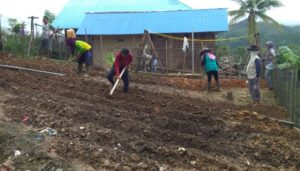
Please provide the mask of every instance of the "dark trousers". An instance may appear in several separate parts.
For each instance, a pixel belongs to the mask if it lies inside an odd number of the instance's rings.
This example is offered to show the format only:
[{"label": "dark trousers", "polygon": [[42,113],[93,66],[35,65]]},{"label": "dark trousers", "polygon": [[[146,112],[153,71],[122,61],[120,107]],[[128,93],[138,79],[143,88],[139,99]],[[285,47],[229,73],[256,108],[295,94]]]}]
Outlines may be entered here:
[{"label": "dark trousers", "polygon": [[87,51],[85,52],[80,56],[78,60],[78,64],[81,65],[85,63],[86,66],[91,65],[91,55],[90,51]]},{"label": "dark trousers", "polygon": [[209,82],[211,82],[212,78],[213,75],[216,82],[218,82],[218,71],[211,71],[207,72],[208,83]]},{"label": "dark trousers", "polygon": [[248,86],[251,97],[254,102],[259,102],[260,100],[260,93],[259,84],[259,80],[257,79],[248,79]]},{"label": "dark trousers", "polygon": [[42,56],[45,54],[47,55],[45,56],[49,56],[49,39],[42,39],[39,45],[39,55]]},{"label": "dark trousers", "polygon": [[[124,83],[123,92],[126,92],[124,93],[128,92],[129,86],[129,74],[128,69],[126,69],[123,74],[122,77],[121,77]],[[114,76],[116,75],[115,70],[115,66],[113,65],[111,69],[107,75],[108,80],[110,81],[113,86],[115,83]],[[122,65],[120,68],[119,66],[119,70],[121,73],[123,69]]]}]

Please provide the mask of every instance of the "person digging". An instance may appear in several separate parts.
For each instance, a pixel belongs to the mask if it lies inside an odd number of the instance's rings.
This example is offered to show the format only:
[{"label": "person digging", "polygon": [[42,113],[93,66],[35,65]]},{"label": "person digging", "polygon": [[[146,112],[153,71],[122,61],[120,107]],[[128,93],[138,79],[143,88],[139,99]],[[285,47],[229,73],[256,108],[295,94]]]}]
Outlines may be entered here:
[{"label": "person digging", "polygon": [[213,75],[216,83],[217,89],[217,91],[220,91],[220,85],[218,72],[219,66],[216,56],[213,54],[212,50],[208,48],[204,48],[200,53],[201,59],[201,65],[205,67],[204,68],[207,76],[208,83],[207,81],[207,90],[210,91],[211,91],[211,83],[212,77]]},{"label": "person digging", "polygon": [[[128,67],[129,65],[132,61],[132,55],[130,54],[128,49],[124,48],[116,55],[114,63],[111,69],[107,75],[107,78],[113,86],[115,83],[114,75],[115,77],[116,75],[116,79],[122,79],[124,83],[123,92],[126,93],[128,92],[129,86],[129,74]],[[125,69],[123,74],[124,75],[120,76],[120,71],[121,73],[123,69]]]},{"label": "person digging", "polygon": [[80,74],[83,72],[83,64],[85,64],[85,71],[86,75],[84,76],[88,76],[90,68],[91,62],[91,55],[90,51],[92,47],[87,43],[83,41],[79,40],[72,39],[68,39],[67,41],[67,45],[70,47],[71,53],[76,57],[72,60],[79,62],[78,63],[77,73]]}]

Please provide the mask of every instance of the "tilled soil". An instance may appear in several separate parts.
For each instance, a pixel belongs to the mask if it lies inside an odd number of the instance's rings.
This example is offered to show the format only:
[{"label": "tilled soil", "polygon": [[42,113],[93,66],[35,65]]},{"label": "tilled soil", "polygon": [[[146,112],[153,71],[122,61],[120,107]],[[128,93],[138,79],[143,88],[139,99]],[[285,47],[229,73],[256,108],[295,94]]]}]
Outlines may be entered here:
[{"label": "tilled soil", "polygon": [[10,119],[20,122],[20,118],[26,114],[30,116],[29,124],[38,129],[50,127],[58,131],[57,137],[48,145],[49,151],[69,161],[79,161],[97,170],[208,170],[275,170],[280,168],[285,169],[300,170],[300,136],[297,131],[283,126],[277,122],[265,117],[279,110],[275,107],[270,107],[266,110],[253,107],[237,107],[230,103],[212,102],[175,95],[151,92],[132,87],[127,95],[118,89],[112,97],[108,95],[110,89],[106,84],[90,81],[74,73],[70,66],[65,67],[61,64],[43,60],[25,60],[18,58],[1,57],[1,63],[12,64],[20,66],[27,66],[31,68],[66,73],[67,77],[58,77],[12,70],[0,69],[0,88],[14,96],[5,102],[4,112]]},{"label": "tilled soil", "polygon": [[[133,74],[132,79],[133,81],[146,84],[161,85],[168,86],[181,89],[197,91],[206,91],[207,89],[207,84],[206,75],[199,77],[200,76],[195,76],[190,78],[181,76],[180,77],[176,76],[153,75],[150,74]],[[229,79],[222,79],[221,77],[220,82],[221,88],[225,89],[230,88],[242,88],[240,87],[246,88],[247,86],[245,79],[239,79],[235,78]],[[261,80],[260,83],[260,87],[265,88],[267,83],[263,80]],[[212,79],[212,85],[215,89],[216,87],[214,79]]]}]

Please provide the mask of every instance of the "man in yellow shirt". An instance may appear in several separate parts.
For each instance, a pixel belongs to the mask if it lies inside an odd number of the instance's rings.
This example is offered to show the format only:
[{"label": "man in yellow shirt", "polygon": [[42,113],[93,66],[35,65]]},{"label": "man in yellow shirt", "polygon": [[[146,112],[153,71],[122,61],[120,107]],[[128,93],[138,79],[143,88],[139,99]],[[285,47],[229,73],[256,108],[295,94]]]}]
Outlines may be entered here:
[{"label": "man in yellow shirt", "polygon": [[92,59],[90,51],[92,47],[87,43],[83,41],[80,40],[68,39],[66,43],[70,47],[71,51],[71,53],[75,56],[76,56],[75,60],[77,60],[78,64],[78,71],[76,71],[80,74],[81,72],[82,74],[83,64],[85,64],[85,71],[87,75],[89,71],[89,66],[91,65]]}]

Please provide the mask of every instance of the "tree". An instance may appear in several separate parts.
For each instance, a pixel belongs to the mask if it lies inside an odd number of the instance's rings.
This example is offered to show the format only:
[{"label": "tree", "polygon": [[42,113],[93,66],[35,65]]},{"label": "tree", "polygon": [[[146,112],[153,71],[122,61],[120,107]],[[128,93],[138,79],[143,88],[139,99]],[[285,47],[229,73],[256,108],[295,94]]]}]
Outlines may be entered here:
[{"label": "tree", "polygon": [[215,51],[217,56],[220,58],[223,57],[227,56],[228,58],[229,54],[229,50],[230,50],[228,46],[217,46]]},{"label": "tree", "polygon": [[13,18],[9,18],[8,21],[9,25],[11,28],[12,33],[14,33],[14,29],[17,23],[17,19]]},{"label": "tree", "polygon": [[44,16],[46,16],[48,18],[49,24],[53,24],[52,23],[55,19],[55,17],[54,13],[50,12],[49,10],[45,10],[44,12]]},{"label": "tree", "polygon": [[255,44],[255,40],[253,35],[258,32],[257,21],[259,19],[260,19],[265,23],[269,23],[279,27],[280,25],[279,23],[265,13],[270,9],[283,6],[283,4],[278,0],[231,0],[237,2],[240,6],[239,10],[235,10],[229,11],[229,15],[233,17],[230,22],[230,24],[233,24],[242,19],[246,17],[247,17],[248,27],[249,44]]},{"label": "tree", "polygon": [[22,27],[24,30],[25,26],[25,23],[23,22],[24,23],[20,23],[16,20],[18,19],[13,18],[9,18],[8,21],[9,25],[11,28],[12,33],[19,34],[22,30],[23,32]]}]

